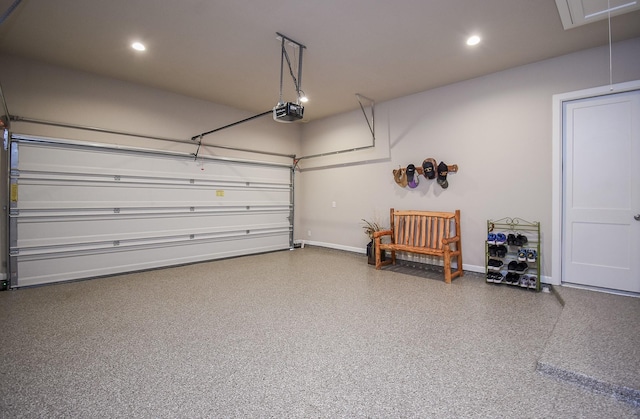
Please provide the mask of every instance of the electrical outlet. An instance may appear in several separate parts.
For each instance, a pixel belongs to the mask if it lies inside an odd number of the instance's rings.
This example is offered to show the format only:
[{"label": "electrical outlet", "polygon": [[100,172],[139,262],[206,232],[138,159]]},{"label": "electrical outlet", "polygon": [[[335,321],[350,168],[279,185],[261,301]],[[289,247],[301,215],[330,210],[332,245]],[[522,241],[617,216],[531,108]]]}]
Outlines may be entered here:
[{"label": "electrical outlet", "polygon": [[310,238],[311,236],[311,230],[308,230],[308,233],[307,233]]},{"label": "electrical outlet", "polygon": [[332,207],[335,208],[336,208],[336,201],[332,201]]}]

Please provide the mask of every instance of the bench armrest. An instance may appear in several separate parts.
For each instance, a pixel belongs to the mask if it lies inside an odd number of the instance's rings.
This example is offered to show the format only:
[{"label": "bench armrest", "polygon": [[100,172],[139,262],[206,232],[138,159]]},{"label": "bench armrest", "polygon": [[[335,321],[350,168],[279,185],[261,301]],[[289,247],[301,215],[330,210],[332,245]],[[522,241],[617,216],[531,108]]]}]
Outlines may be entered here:
[{"label": "bench armrest", "polygon": [[374,239],[379,237],[386,236],[386,235],[391,236],[392,234],[392,230],[379,230],[381,231],[377,231],[373,232],[373,237]]},{"label": "bench armrest", "polygon": [[382,243],[382,238],[388,235],[391,239],[393,234],[392,230],[381,230],[379,231],[375,231],[373,234],[373,239],[375,243],[376,248],[378,248]]}]

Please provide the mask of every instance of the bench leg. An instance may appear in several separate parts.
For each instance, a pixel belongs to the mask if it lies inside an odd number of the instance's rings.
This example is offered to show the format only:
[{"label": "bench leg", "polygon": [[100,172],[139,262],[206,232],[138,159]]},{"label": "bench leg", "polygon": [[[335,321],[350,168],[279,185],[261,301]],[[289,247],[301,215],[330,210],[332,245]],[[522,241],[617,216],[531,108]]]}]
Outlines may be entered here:
[{"label": "bench leg", "polygon": [[448,251],[445,250],[444,255],[444,272],[445,282],[450,285],[452,277],[451,270],[451,258]]},{"label": "bench leg", "polygon": [[458,244],[458,252],[459,252],[457,256],[457,264],[459,272],[459,276],[463,276],[464,274],[463,269],[462,252],[460,249],[460,244]]},{"label": "bench leg", "polygon": [[[374,246],[375,248],[375,268],[379,270],[382,266],[388,265],[392,262],[389,260],[381,261],[381,255],[383,250],[380,247],[379,239],[376,239],[376,242]],[[395,251],[391,253],[395,254]]]},{"label": "bench leg", "polygon": [[391,251],[392,255],[392,256],[391,260],[387,259],[383,262],[381,260],[381,255],[383,250],[381,249],[380,242],[380,238],[376,239],[374,247],[375,247],[375,269],[379,269],[383,266],[393,263],[395,264],[395,251]]}]

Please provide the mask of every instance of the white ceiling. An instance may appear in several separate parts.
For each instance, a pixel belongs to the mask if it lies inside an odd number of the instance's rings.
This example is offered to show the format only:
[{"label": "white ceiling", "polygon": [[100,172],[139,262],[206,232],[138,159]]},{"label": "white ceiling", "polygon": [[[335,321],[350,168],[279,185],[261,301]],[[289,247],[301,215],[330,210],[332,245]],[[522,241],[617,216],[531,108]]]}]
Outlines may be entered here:
[{"label": "white ceiling", "polygon": [[[359,107],[355,94],[359,93],[380,102],[513,67],[608,43],[608,28],[606,19],[564,31],[555,0],[232,0],[24,0],[0,26],[0,52],[21,56],[115,78],[156,87],[257,113],[271,109],[278,101],[280,70],[280,43],[276,39],[277,31],[308,47],[304,52],[302,87],[311,100],[305,107],[305,120],[316,119]],[[612,18],[613,42],[640,36],[640,11],[633,12]],[[482,43],[473,49],[465,45],[466,38],[475,32],[483,38]],[[140,55],[129,47],[135,39],[146,43],[148,50]],[[15,0],[0,0],[0,14],[5,12]],[[287,89],[294,84],[285,73]],[[295,100],[285,89],[285,100]]]}]

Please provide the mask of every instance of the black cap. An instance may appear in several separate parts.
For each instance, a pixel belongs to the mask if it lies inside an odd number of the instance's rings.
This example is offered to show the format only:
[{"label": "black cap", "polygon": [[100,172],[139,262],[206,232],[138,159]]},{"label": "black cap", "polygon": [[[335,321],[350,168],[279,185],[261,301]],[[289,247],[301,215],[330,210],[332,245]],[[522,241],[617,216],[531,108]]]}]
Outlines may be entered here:
[{"label": "black cap", "polygon": [[433,158],[429,158],[424,160],[422,166],[423,170],[423,174],[426,178],[430,179],[434,179],[436,176],[436,162]]},{"label": "black cap", "polygon": [[440,186],[444,189],[448,188],[447,173],[448,175],[448,167],[444,162],[440,162],[438,166],[437,181]]}]

